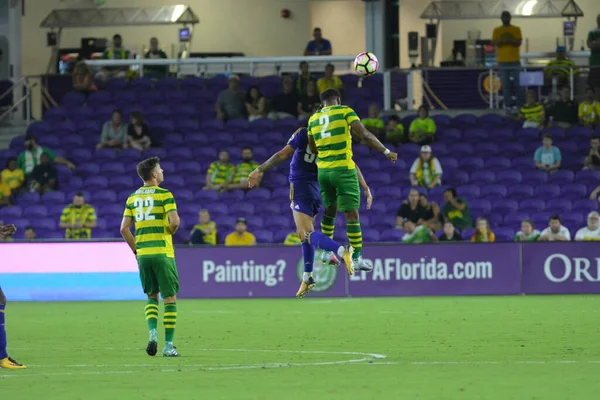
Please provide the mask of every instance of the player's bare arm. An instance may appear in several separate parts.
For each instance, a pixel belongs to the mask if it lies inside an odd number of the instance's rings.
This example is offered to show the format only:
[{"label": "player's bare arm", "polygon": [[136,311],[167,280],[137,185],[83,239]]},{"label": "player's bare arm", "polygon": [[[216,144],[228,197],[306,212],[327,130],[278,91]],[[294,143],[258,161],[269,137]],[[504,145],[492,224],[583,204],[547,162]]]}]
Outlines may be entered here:
[{"label": "player's bare arm", "polygon": [[360,186],[364,190],[367,202],[367,209],[368,211],[371,207],[373,201],[373,197],[371,193],[370,189],[366,182],[362,173],[358,165],[356,165],[356,169]]},{"label": "player's bare arm", "polygon": [[312,135],[309,135],[308,138],[308,142],[312,153],[316,155],[317,153],[318,155],[318,149],[315,141]]},{"label": "player's bare arm", "polygon": [[121,224],[120,231],[121,234],[133,252],[136,253],[136,243],[134,238],[131,232],[131,228],[133,224],[133,218],[129,217],[123,217]]},{"label": "player's bare arm", "polygon": [[263,173],[279,165],[284,161],[290,158],[293,154],[295,150],[289,145],[287,145],[276,153],[273,154],[267,161],[260,165],[253,171],[249,174],[248,181],[248,186],[252,188],[257,185],[262,177]]},{"label": "player's bare arm", "polygon": [[395,162],[397,159],[397,153],[392,152],[383,145],[376,136],[367,129],[365,127],[360,121],[356,121],[351,124],[351,129],[360,140],[369,147],[377,150],[383,153],[390,161]]},{"label": "player's bare arm", "polygon": [[178,229],[180,226],[180,218],[177,211],[173,210],[168,213],[169,227],[169,231],[171,235],[175,234]]}]

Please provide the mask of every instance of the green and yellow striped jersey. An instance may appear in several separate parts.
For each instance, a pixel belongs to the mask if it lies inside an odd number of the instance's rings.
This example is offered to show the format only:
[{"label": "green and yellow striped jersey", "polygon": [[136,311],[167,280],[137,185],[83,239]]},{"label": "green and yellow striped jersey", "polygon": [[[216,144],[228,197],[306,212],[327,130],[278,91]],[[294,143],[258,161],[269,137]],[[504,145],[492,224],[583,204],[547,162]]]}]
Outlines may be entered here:
[{"label": "green and yellow striped jersey", "polygon": [[210,182],[213,184],[225,184],[230,182],[231,178],[235,173],[235,168],[233,164],[227,163],[222,163],[218,161],[211,163],[207,172],[210,177]]},{"label": "green and yellow striped jersey", "polygon": [[544,107],[540,103],[536,103],[532,105],[526,104],[520,109],[520,114],[525,120],[540,123],[544,122],[545,115],[544,112]]},{"label": "green and yellow striped jersey", "polygon": [[[84,204],[79,207],[72,204],[64,208],[60,218],[60,222],[70,224],[74,224],[78,223],[82,225],[93,223],[97,218],[94,207],[88,204]],[[70,228],[66,229],[66,239],[91,239],[91,228],[81,228]]]},{"label": "green and yellow striped jersey", "polygon": [[355,164],[352,159],[352,147],[351,124],[360,120],[354,110],[346,106],[341,105],[325,107],[311,116],[308,126],[308,133],[315,141],[318,151],[317,165],[319,169],[339,169],[350,170],[355,169]]},{"label": "green and yellow striped jersey", "polygon": [[174,258],[174,250],[172,240],[172,236],[169,230],[168,213],[178,210],[172,193],[168,190],[155,186],[143,186],[128,197],[124,214],[124,218],[133,218],[135,225],[135,235],[137,256],[165,256],[169,258]]},{"label": "green and yellow striped jersey", "polygon": [[301,245],[302,244],[300,239],[297,233],[296,232],[292,232],[287,235],[284,241],[284,245],[291,246]]},{"label": "green and yellow striped jersey", "polygon": [[247,181],[249,174],[257,168],[259,164],[253,161],[249,162],[243,162],[239,164],[235,167],[235,173],[234,178],[232,182],[238,184]]}]

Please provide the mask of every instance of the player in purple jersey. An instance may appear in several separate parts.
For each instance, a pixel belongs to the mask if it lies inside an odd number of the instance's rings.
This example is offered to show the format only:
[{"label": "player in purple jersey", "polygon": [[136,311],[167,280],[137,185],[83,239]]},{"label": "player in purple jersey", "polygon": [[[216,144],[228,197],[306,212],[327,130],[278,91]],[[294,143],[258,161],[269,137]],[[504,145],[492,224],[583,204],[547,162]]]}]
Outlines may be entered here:
[{"label": "player in purple jersey", "polygon": [[[0,368],[13,369],[25,369],[26,367],[8,356],[7,349],[7,341],[5,327],[5,314],[6,298],[1,288],[0,289]],[[4,225],[0,224],[0,234],[3,236],[13,236],[16,232],[16,227],[13,225]]]},{"label": "player in purple jersey", "polygon": [[[322,207],[316,162],[316,155],[311,152],[308,141],[307,128],[300,128],[292,136],[284,148],[270,157],[267,161],[255,169],[248,177],[249,187],[255,186],[262,173],[280,164],[291,156],[289,181],[290,185],[290,200],[298,235],[302,243],[302,251],[304,259],[304,273],[301,285],[295,297],[302,298],[317,285],[312,276],[315,247],[325,251],[323,261],[338,266],[340,263],[337,257],[343,259],[345,263],[351,263],[351,248],[342,246],[320,232],[314,232],[314,218]],[[367,196],[367,208],[371,207],[372,199],[371,192],[357,166],[360,185],[364,189]]]}]

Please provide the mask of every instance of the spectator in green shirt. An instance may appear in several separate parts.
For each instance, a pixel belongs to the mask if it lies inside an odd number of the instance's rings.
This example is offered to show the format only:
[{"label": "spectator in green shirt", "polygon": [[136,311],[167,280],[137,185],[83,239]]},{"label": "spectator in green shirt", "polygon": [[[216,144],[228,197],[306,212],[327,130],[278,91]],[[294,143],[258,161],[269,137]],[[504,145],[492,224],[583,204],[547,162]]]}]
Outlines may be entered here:
[{"label": "spectator in green shirt", "polygon": [[444,199],[446,202],[442,207],[442,214],[445,221],[451,221],[455,228],[461,231],[473,227],[473,222],[468,204],[466,200],[458,197],[455,188],[449,188],[444,193]]},{"label": "spectator in green shirt", "polygon": [[411,221],[406,218],[403,222],[402,227],[405,232],[405,234],[402,239],[402,243],[407,244],[422,244],[433,243],[438,242],[438,239],[433,233],[430,229],[422,225],[417,226]]},{"label": "spectator in green shirt", "polygon": [[[144,58],[149,59],[168,59],[167,55],[164,51],[159,48],[159,43],[157,38],[154,37],[150,39],[150,50],[146,53]],[[144,67],[144,76],[151,78],[158,79],[165,77],[168,73],[168,66],[152,65],[148,65]]]},{"label": "spectator in green shirt", "polygon": [[368,111],[368,118],[362,119],[363,125],[379,138],[383,138],[385,131],[385,126],[383,121],[380,117],[381,111],[377,104],[370,104]]},{"label": "spectator in green shirt", "polygon": [[226,185],[232,180],[235,173],[235,169],[234,165],[230,163],[230,154],[225,150],[220,151],[218,160],[210,164],[206,177],[206,184],[203,190],[216,190],[220,192],[224,190]]},{"label": "spectator in green shirt", "polygon": [[429,144],[433,142],[436,131],[436,125],[434,121],[430,117],[429,119],[428,108],[425,106],[421,106],[418,112],[419,116],[412,122],[409,128],[409,140],[414,143],[422,145]]},{"label": "spectator in green shirt", "polygon": [[388,122],[386,129],[386,141],[393,144],[398,145],[405,140],[404,130],[404,126],[402,125],[401,120],[398,116],[394,115],[389,117]]},{"label": "spectator in green shirt", "polygon": [[514,241],[519,242],[519,241],[524,242],[532,242],[537,241],[540,235],[539,231],[535,229],[534,224],[530,219],[526,219],[522,221],[521,227],[521,231],[517,232],[514,238]]},{"label": "spectator in green shirt", "polygon": [[595,89],[596,96],[598,96],[598,100],[600,100],[600,14],[598,14],[597,19],[597,27],[591,30],[588,35],[587,40],[587,44],[591,52],[589,62],[590,67],[589,78],[589,85]]},{"label": "spectator in green shirt", "polygon": [[[125,60],[130,58],[130,52],[122,46],[122,38],[120,34],[114,34],[112,41],[112,46],[105,49],[103,53],[103,59],[108,60]],[[102,68],[102,70],[96,74],[95,78],[102,81],[106,81],[113,78],[126,78],[129,70],[128,66],[121,67],[117,66],[107,66]]]},{"label": "spectator in green shirt", "polygon": [[35,167],[40,165],[42,154],[47,154],[49,157],[51,162],[67,166],[71,170],[75,169],[75,165],[68,160],[55,154],[52,150],[38,145],[36,137],[32,135],[26,135],[24,145],[26,150],[20,154],[17,160],[18,168],[22,169],[27,177],[29,177]]}]

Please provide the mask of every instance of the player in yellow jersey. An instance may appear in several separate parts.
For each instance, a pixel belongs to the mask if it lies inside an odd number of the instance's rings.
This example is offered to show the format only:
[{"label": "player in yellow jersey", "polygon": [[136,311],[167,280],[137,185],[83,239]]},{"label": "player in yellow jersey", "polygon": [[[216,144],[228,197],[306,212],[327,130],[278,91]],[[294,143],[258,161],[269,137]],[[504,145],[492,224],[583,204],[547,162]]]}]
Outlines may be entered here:
[{"label": "player in yellow jersey", "polygon": [[321,93],[320,98],[323,107],[310,117],[308,128],[309,144],[312,152],[317,155],[318,179],[325,210],[321,225],[323,234],[332,237],[338,210],[345,213],[347,225],[346,229],[350,244],[354,248],[351,265],[347,265],[348,273],[352,275],[356,269],[368,271],[372,270],[372,266],[368,265],[362,258],[362,233],[359,219],[360,195],[359,182],[355,164],[352,158],[352,132],[368,146],[381,152],[392,162],[397,161],[397,154],[388,149],[370,132],[366,129],[355,112],[351,108],[341,105],[341,96],[339,91],[335,89],[328,89]]},{"label": "player in yellow jersey", "polygon": [[[165,330],[165,346],[163,350],[163,357],[179,357],[173,342],[177,318],[176,295],[179,291],[178,273],[175,262],[172,236],[179,227],[180,221],[175,201],[171,192],[159,187],[164,180],[158,157],[151,157],[137,164],[137,173],[145,184],[128,197],[121,226],[121,234],[132,250],[137,256],[140,277],[143,289],[148,297],[145,312],[150,337],[146,351],[148,355],[152,356],[156,355],[158,346],[158,335],[157,331],[159,302],[159,291],[164,301],[164,315],[163,322]],[[135,224],[135,239],[131,232],[131,226]]]}]

